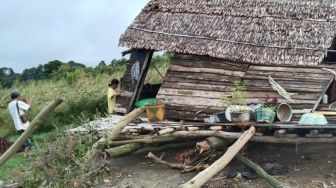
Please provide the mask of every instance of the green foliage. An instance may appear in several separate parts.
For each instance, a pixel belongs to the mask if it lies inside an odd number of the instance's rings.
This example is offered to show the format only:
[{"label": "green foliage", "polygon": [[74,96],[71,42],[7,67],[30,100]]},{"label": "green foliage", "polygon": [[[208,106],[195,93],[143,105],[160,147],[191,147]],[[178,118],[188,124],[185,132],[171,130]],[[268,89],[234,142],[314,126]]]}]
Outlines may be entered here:
[{"label": "green foliage", "polygon": [[58,80],[50,80],[34,81],[19,83],[11,89],[0,89],[0,128],[1,130],[0,135],[3,136],[15,134],[15,130],[9,113],[7,109],[7,106],[10,100],[9,95],[11,91],[16,90],[20,91],[23,97],[28,99],[33,102],[31,110],[29,112],[31,118],[35,117],[40,110],[49,102],[58,97],[64,98],[64,103],[42,122],[38,128],[38,132],[50,131],[56,126],[60,126],[70,124],[77,123],[75,117],[78,115],[83,114],[93,119],[94,115],[98,112],[102,114],[106,114],[106,99],[105,95],[107,88],[106,83],[115,76],[103,75],[99,78],[99,83],[98,85],[96,79],[87,74],[83,78],[75,81],[70,85],[66,79]]},{"label": "green foliage", "polygon": [[171,59],[173,55],[173,53],[167,52],[160,56],[154,56],[152,60],[151,66],[148,72],[145,82],[148,83],[154,84],[158,84],[163,82],[163,78],[162,79],[161,75],[164,76],[166,73],[171,63]]},{"label": "green foliage", "polygon": [[244,81],[237,80],[235,81],[234,82],[234,86],[231,97],[224,95],[223,94],[220,98],[224,107],[227,108],[227,107],[232,105],[234,107],[233,110],[233,111],[238,112],[242,112],[247,111],[246,105],[247,107],[247,101],[248,93],[246,90],[246,82]]},{"label": "green foliage", "polygon": [[[46,137],[45,140],[35,146],[34,151],[37,155],[35,160],[29,163],[26,163],[24,167],[16,168],[16,181],[23,187],[91,187],[96,180],[94,177],[92,179],[84,175],[92,169],[85,161],[85,154],[99,138],[97,131],[93,130],[88,126],[84,126],[89,131],[82,134],[73,135],[72,142],[70,144],[67,137],[63,131],[59,131],[52,137]],[[72,150],[67,149],[71,146]]]},{"label": "green foliage", "polygon": [[24,157],[22,153],[18,153],[9,159],[4,165],[0,167],[0,179],[3,180],[10,180],[12,173],[12,169],[16,168],[28,162]]},{"label": "green foliage", "polygon": [[1,87],[5,87],[7,88],[12,86],[18,78],[18,74],[14,73],[14,72],[11,68],[3,67],[4,68],[0,68],[0,87],[3,86]]}]

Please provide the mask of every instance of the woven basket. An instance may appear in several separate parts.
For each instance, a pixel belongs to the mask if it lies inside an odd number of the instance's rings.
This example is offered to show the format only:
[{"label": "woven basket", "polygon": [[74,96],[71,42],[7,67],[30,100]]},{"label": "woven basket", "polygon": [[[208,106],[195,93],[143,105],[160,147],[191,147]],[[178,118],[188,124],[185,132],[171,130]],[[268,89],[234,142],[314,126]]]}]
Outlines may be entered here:
[{"label": "woven basket", "polygon": [[256,109],[255,112],[255,117],[257,122],[267,122],[272,123],[274,121],[276,114],[272,109],[268,108],[261,107],[261,108]]}]

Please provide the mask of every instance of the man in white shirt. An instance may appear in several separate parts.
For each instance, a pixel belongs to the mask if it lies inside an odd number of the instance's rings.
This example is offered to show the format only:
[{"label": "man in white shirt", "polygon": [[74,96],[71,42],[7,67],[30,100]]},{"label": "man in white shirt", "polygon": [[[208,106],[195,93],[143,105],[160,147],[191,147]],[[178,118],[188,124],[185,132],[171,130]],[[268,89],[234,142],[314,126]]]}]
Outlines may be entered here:
[{"label": "man in white shirt", "polygon": [[[19,92],[12,92],[10,96],[11,96],[12,101],[9,103],[8,108],[9,111],[11,115],[16,129],[19,134],[21,134],[28,128],[29,124],[29,120],[28,119],[25,123],[20,116],[27,114],[28,109],[30,108],[30,104],[29,104],[23,100],[22,101],[21,96]],[[24,150],[24,154],[27,158],[31,145],[32,145],[32,140],[29,138],[22,146],[22,147]]]}]

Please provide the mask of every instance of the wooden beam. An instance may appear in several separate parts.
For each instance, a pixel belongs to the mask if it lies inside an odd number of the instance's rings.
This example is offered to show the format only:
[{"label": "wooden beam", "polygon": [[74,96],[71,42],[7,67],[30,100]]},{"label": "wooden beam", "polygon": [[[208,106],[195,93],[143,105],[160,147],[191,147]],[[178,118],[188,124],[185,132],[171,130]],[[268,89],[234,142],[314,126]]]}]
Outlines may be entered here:
[{"label": "wooden beam", "polygon": [[[219,137],[224,139],[235,140],[239,138],[242,134],[243,133],[236,132],[214,131],[209,131],[206,130],[202,131],[177,131],[173,133],[155,137],[151,137],[150,139],[154,139],[169,138],[195,138],[210,137],[214,136]],[[321,143],[336,143],[336,137],[328,138],[309,138],[305,137],[289,138],[284,138],[272,136],[260,136],[254,135],[250,140],[251,142],[266,143],[292,144],[300,144]],[[141,139],[146,140],[150,138],[146,137],[148,136],[135,136],[131,137],[126,137],[127,139]],[[121,137],[121,138],[125,138],[125,137]]]},{"label": "wooden beam", "polygon": [[134,105],[138,100],[140,96],[144,83],[146,78],[149,67],[153,56],[154,51],[146,51],[146,56],[141,70],[139,80],[137,83],[128,107],[127,112],[128,113],[132,110]]}]

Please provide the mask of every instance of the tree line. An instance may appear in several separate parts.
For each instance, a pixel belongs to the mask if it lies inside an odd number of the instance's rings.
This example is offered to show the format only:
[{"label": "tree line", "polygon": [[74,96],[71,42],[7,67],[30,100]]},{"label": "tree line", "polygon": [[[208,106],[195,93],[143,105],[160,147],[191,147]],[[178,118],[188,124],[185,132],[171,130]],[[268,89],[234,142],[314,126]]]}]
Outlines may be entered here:
[{"label": "tree line", "polygon": [[38,65],[38,66],[26,69],[21,73],[15,73],[12,68],[4,67],[0,68],[0,86],[5,87],[3,88],[8,88],[12,87],[15,82],[22,82],[32,80],[40,80],[49,79],[58,74],[61,75],[65,75],[62,73],[70,72],[78,69],[82,69],[86,71],[94,72],[94,71],[98,72],[107,71],[111,69],[119,67],[126,63],[127,59],[120,59],[118,60],[114,59],[107,65],[104,61],[100,61],[96,67],[88,67],[83,64],[72,61],[67,62],[63,62],[58,60],[54,60],[47,63]]}]

